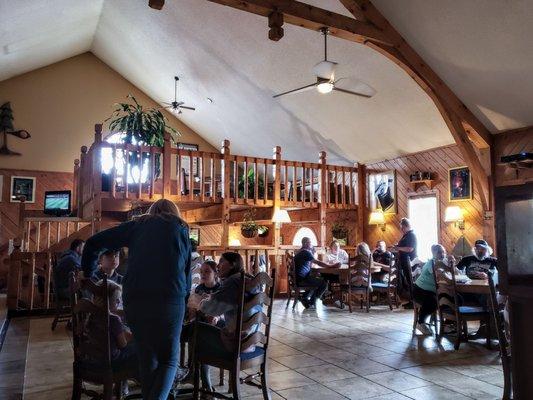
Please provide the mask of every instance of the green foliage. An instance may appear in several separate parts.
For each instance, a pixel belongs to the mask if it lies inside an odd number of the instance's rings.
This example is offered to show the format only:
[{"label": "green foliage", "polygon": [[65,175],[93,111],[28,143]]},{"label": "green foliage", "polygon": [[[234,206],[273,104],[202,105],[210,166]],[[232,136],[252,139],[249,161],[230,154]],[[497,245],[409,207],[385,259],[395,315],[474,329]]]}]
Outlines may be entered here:
[{"label": "green foliage", "polygon": [[6,132],[7,131],[12,131],[14,130],[13,121],[13,115],[10,103],[11,102],[7,102],[0,106],[0,131]]},{"label": "green foliage", "polygon": [[[239,196],[240,198],[244,198],[245,188],[245,178],[248,182],[248,195],[247,197],[251,199],[255,197],[255,176],[254,169],[250,168],[247,172],[239,176],[238,186]],[[260,174],[258,177],[258,197],[262,192],[264,195],[264,179]]]},{"label": "green foliage", "polygon": [[152,108],[144,111],[143,106],[138,103],[134,96],[130,95],[126,97],[132,99],[133,104],[125,103],[117,103],[115,110],[106,122],[112,119],[109,123],[109,129],[113,132],[120,132],[125,134],[124,143],[131,144],[134,138],[137,143],[152,146],[157,146],[162,147],[164,144],[164,136],[165,132],[169,132],[173,141],[175,135],[179,135],[179,132],[167,124],[168,121],[160,110]]},{"label": "green foliage", "polygon": [[338,239],[344,239],[348,237],[348,228],[341,222],[337,222],[333,224],[332,225],[331,231],[333,236]]}]

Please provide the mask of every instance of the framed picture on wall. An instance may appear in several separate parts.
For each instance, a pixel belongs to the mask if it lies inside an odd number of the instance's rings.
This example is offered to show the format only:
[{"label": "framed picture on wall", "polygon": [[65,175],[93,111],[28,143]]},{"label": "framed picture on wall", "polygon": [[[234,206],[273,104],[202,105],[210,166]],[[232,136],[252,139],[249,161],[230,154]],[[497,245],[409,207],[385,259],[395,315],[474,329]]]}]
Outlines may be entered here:
[{"label": "framed picture on wall", "polygon": [[387,170],[389,171],[376,172],[369,174],[368,181],[368,193],[369,197],[368,201],[371,211],[374,211],[378,209],[382,209],[384,213],[391,214],[397,214],[396,179],[396,170]]},{"label": "framed picture on wall", "polygon": [[200,241],[199,237],[200,235],[200,229],[198,228],[190,228],[189,233],[189,238],[196,241],[197,245],[199,245]]},{"label": "framed picture on wall", "polygon": [[469,200],[473,198],[472,181],[471,174],[467,166],[460,166],[462,167],[451,168],[448,170],[449,178],[449,202],[456,201]]},{"label": "framed picture on wall", "polygon": [[0,202],[4,201],[3,200],[3,175],[0,175]]},{"label": "framed picture on wall", "polygon": [[20,202],[20,196],[25,196],[25,203],[35,203],[35,193],[36,177],[12,176],[11,178],[10,201],[13,202]]}]

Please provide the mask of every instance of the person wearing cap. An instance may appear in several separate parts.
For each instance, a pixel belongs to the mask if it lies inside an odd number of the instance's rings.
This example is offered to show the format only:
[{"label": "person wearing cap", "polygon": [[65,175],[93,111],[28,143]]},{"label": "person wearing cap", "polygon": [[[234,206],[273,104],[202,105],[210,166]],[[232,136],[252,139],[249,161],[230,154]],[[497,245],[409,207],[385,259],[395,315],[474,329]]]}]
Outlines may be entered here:
[{"label": "person wearing cap", "polygon": [[93,278],[97,281],[103,280],[104,274],[108,276],[107,277],[108,281],[112,281],[120,285],[122,284],[123,276],[116,271],[116,270],[120,263],[120,250],[110,250],[106,250],[100,255],[98,268],[95,272]]},{"label": "person wearing cap", "polygon": [[487,279],[489,271],[492,272],[496,271],[497,267],[497,259],[491,256],[493,252],[492,248],[488,244],[485,240],[481,239],[476,241],[473,250],[473,255],[464,257],[461,260],[457,265],[457,268],[464,271],[467,276],[471,279]]}]

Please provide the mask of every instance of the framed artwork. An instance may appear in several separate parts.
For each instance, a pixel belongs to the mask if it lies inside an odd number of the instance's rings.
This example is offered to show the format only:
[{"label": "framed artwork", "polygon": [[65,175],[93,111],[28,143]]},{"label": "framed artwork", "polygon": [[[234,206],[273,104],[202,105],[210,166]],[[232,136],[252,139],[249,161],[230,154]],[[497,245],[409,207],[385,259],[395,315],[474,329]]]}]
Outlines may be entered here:
[{"label": "framed artwork", "polygon": [[26,200],[24,201],[27,203],[35,203],[35,194],[36,178],[34,177],[12,176],[11,179],[10,202],[20,202],[19,199],[20,196],[25,196]]},{"label": "framed artwork", "polygon": [[[199,147],[197,144],[185,143],[178,142],[176,147],[180,150],[193,151],[199,151]],[[189,166],[194,176],[199,176],[199,170],[198,157],[192,157],[192,167],[190,161],[189,162]]]},{"label": "framed artwork", "polygon": [[472,180],[471,174],[467,166],[460,166],[462,167],[451,168],[448,170],[449,180],[449,202],[457,201],[468,200],[473,199]]},{"label": "framed artwork", "polygon": [[2,202],[3,198],[3,175],[0,175],[0,202]]},{"label": "framed artwork", "polygon": [[190,228],[189,233],[189,238],[195,240],[198,246],[200,243],[200,237],[199,239],[200,233],[200,229],[198,228]]},{"label": "framed artwork", "polygon": [[397,214],[396,179],[396,170],[388,170],[369,174],[368,181],[368,193],[369,197],[368,201],[371,211],[374,211],[381,208],[385,214]]}]

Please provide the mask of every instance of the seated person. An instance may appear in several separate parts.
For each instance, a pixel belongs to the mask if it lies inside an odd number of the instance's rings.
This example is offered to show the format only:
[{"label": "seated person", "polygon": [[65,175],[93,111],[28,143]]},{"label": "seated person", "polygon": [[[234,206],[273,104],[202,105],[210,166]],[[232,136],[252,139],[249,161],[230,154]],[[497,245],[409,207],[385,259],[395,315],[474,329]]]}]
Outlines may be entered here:
[{"label": "seated person", "polygon": [[327,284],[325,280],[319,277],[316,277],[311,274],[311,266],[313,263],[325,268],[330,267],[338,268],[342,265],[338,263],[331,265],[314,258],[313,249],[310,238],[304,237],[302,240],[302,246],[301,248],[294,257],[294,261],[297,283],[303,286],[311,286],[316,289],[309,290],[303,293],[301,301],[305,308],[309,308],[310,306],[315,304],[316,300],[322,296],[327,288]]},{"label": "seated person", "polygon": [[374,265],[379,265],[383,269],[379,272],[372,273],[372,282],[379,283],[388,283],[388,274],[390,263],[393,258],[393,256],[391,252],[387,250],[386,242],[384,240],[380,240],[376,242],[376,247],[372,255]]},{"label": "seated person", "polygon": [[329,264],[337,264],[335,263],[347,264],[349,261],[349,255],[345,250],[341,249],[340,244],[337,240],[333,240],[329,246],[329,250],[326,256],[325,262]]},{"label": "seated person", "polygon": [[[369,247],[367,243],[361,241],[356,247],[356,256],[354,259],[352,264],[350,264],[350,268],[356,267],[354,268],[368,269],[368,273],[370,274],[370,269],[373,263],[372,259],[372,255]],[[368,279],[361,275],[356,275],[351,278],[350,286],[357,288],[366,288],[367,284],[369,286],[372,291],[371,282],[368,282]]]},{"label": "seated person", "polygon": [[108,281],[112,281],[120,285],[122,284],[123,276],[116,271],[116,270],[120,263],[120,250],[106,250],[100,255],[98,268],[93,277],[94,281],[100,281],[106,273]]},{"label": "seated person", "polygon": [[[198,297],[194,297],[188,306],[196,308],[207,317],[217,317],[222,315],[225,323],[223,328],[207,323],[199,322],[197,328],[197,341],[200,345],[196,346],[196,351],[202,354],[223,358],[231,357],[235,345],[234,340],[237,321],[237,315],[239,304],[239,294],[241,282],[241,273],[244,269],[244,265],[242,257],[238,253],[232,252],[224,252],[221,257],[218,266],[219,276],[221,280],[219,290],[209,295],[205,295],[204,298],[195,304],[193,299],[198,299]],[[212,387],[207,366],[204,366],[202,376],[202,385],[208,389]],[[242,353],[254,351],[254,349],[242,349]],[[242,333],[245,337],[254,332],[252,331]]]},{"label": "seated person", "polygon": [[[110,335],[109,339],[111,360],[114,368],[137,370],[138,366],[138,361],[136,349],[132,340],[132,334],[124,324],[120,316],[118,307],[121,302],[122,290],[121,286],[112,281],[108,281],[109,317],[109,331]],[[107,345],[107,339],[104,334],[105,325],[102,315],[97,315],[91,314],[87,323],[87,330],[90,344],[96,347],[97,352],[101,351],[103,356],[104,349]],[[100,307],[104,307],[103,299],[100,297],[93,297],[94,304]],[[102,286],[103,281],[97,283]]]},{"label": "seated person", "polygon": [[81,271],[81,257],[85,243],[82,239],[76,239],[71,242],[69,250],[68,250],[61,255],[53,271],[54,275],[54,281],[56,285],[54,289],[58,297],[62,299],[66,299],[70,298],[69,287],[69,276],[70,272],[76,272]]},{"label": "seated person", "polygon": [[418,320],[416,326],[419,331],[426,335],[431,335],[432,331],[429,325],[426,321],[428,317],[436,311],[437,307],[435,279],[433,272],[433,266],[436,261],[445,261],[446,257],[446,251],[443,246],[439,244],[431,245],[432,259],[428,260],[422,268],[421,273],[415,282],[413,288],[413,295],[415,302],[421,305],[418,316]]},{"label": "seated person", "polygon": [[488,271],[494,272],[497,271],[497,259],[491,256],[493,252],[492,249],[485,240],[480,239],[476,241],[473,250],[473,255],[464,257],[460,261],[457,265],[457,268],[463,271],[471,279],[488,279]]},{"label": "seated person", "polygon": [[[349,260],[349,256],[347,252],[341,248],[339,243],[337,240],[333,240],[329,246],[329,250],[325,257],[325,262],[332,265],[339,264],[348,264]],[[339,282],[339,276],[335,274],[330,274],[322,273],[321,276],[324,279],[330,284]]]}]

